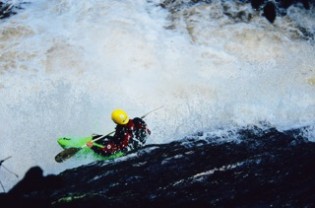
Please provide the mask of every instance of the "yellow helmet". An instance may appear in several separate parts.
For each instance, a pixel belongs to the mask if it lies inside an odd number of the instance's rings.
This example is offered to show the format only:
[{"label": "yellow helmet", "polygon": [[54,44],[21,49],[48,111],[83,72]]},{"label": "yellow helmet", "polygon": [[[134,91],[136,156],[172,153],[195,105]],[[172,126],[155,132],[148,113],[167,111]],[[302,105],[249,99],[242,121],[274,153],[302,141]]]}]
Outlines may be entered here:
[{"label": "yellow helmet", "polygon": [[117,124],[124,125],[128,123],[129,122],[129,118],[127,114],[124,110],[119,109],[115,109],[115,111],[114,109],[111,116],[113,121]]}]

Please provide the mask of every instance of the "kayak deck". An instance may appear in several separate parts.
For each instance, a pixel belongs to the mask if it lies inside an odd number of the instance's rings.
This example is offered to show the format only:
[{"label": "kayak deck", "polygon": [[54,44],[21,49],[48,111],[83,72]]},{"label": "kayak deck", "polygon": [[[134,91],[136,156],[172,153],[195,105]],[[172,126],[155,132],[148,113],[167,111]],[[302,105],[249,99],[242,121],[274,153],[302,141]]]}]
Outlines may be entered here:
[{"label": "kayak deck", "polygon": [[[93,140],[93,136],[90,136],[86,137],[62,137],[57,139],[57,143],[64,149],[73,148],[80,148],[88,142]],[[92,156],[93,157],[97,160],[108,160],[113,159],[124,156],[126,154],[121,151],[119,151],[111,155],[107,156],[105,156],[98,154],[91,149],[87,147],[83,148],[76,154],[76,157],[88,157]]]}]

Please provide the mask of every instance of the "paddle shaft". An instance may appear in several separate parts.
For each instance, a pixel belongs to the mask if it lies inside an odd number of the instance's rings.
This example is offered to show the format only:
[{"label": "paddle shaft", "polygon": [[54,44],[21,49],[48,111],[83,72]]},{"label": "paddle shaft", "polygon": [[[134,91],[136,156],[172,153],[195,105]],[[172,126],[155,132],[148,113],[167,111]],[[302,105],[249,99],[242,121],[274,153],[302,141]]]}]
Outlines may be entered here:
[{"label": "paddle shaft", "polygon": [[[116,132],[114,131],[111,132],[107,134],[92,140],[89,142],[95,142],[100,140]],[[82,148],[87,147],[87,144],[86,144],[82,146],[80,147]]]}]

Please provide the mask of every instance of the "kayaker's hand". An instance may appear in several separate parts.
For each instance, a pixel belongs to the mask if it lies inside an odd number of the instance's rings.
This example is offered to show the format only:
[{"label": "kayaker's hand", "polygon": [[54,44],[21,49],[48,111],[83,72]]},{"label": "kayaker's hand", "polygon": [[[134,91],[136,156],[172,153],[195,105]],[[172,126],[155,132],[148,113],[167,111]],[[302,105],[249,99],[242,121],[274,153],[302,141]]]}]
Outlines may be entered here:
[{"label": "kayaker's hand", "polygon": [[91,148],[93,146],[93,142],[91,141],[90,141],[86,143],[87,147]]}]

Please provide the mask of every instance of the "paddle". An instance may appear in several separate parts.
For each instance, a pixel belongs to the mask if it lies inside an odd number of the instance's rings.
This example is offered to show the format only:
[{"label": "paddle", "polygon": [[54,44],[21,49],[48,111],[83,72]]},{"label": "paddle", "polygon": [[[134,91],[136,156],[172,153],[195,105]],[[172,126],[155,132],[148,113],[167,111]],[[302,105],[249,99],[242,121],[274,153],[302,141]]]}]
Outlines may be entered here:
[{"label": "paddle", "polygon": [[[8,156],[8,157],[2,160],[0,160],[0,169],[2,167],[10,173],[14,175],[18,178],[18,175],[7,168],[2,164],[3,162],[11,158],[13,156]],[[5,189],[0,179],[0,184],[4,192],[5,192]]]},{"label": "paddle", "polygon": [[[86,143],[85,145],[84,145],[80,147],[71,147],[62,151],[55,156],[55,161],[59,163],[60,163],[72,157],[73,156],[83,148],[87,147]],[[116,132],[114,131],[111,132],[105,135],[92,140],[90,141],[93,142],[94,142],[102,139]]]},{"label": "paddle", "polygon": [[[59,153],[55,156],[55,161],[59,163],[60,163],[72,157],[73,156],[83,148],[87,147],[86,143],[85,145],[84,145],[80,147],[72,147],[64,150]],[[116,132],[114,131],[111,132],[105,135],[92,140],[90,141],[94,142],[102,139]],[[143,119],[148,115],[153,112],[158,110],[159,109],[163,107],[164,106],[159,106],[161,107],[156,108],[142,116],[141,119]]]}]

